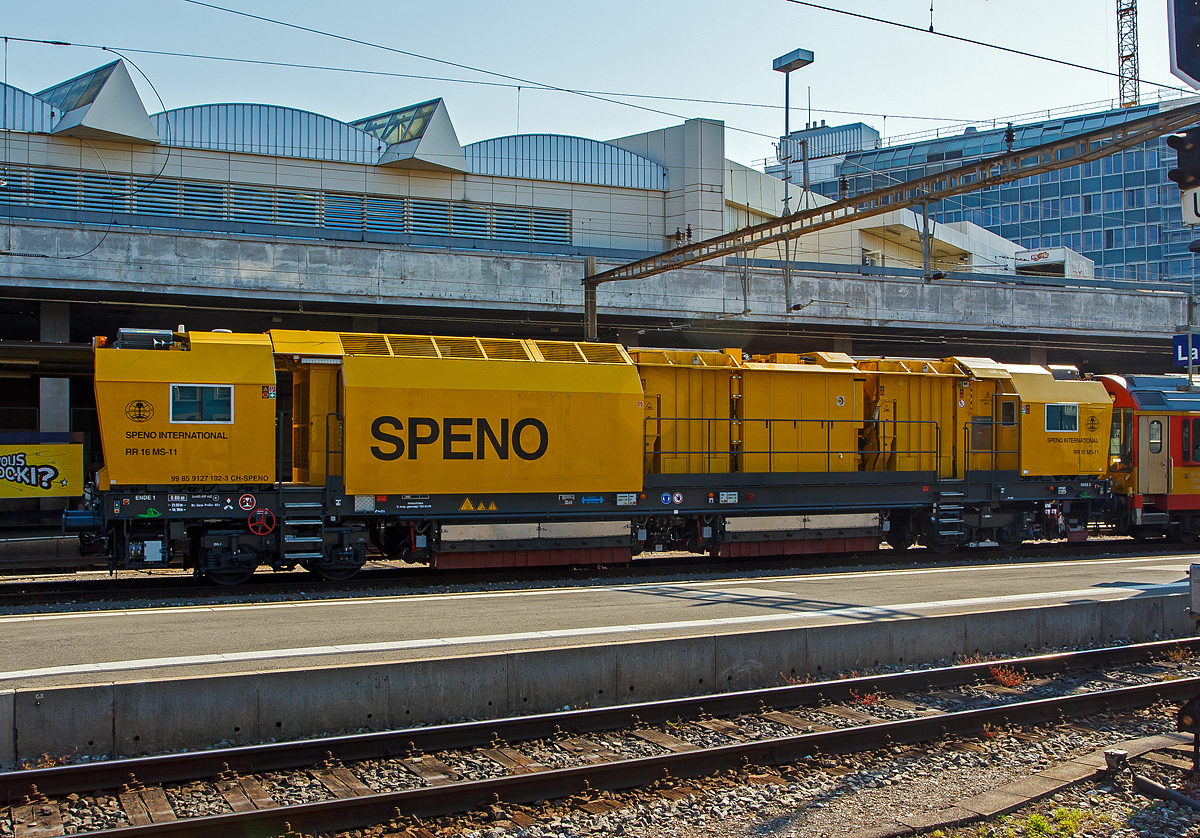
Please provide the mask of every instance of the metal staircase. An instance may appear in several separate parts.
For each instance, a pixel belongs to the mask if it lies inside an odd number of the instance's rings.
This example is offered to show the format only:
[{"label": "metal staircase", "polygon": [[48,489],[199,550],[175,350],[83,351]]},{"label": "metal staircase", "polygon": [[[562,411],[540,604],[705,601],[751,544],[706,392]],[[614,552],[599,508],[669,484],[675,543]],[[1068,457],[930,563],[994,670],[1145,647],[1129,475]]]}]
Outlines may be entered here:
[{"label": "metal staircase", "polygon": [[938,491],[938,499],[934,505],[934,520],[936,533],[939,539],[952,540],[966,537],[966,525],[963,515],[965,493],[960,491]]}]

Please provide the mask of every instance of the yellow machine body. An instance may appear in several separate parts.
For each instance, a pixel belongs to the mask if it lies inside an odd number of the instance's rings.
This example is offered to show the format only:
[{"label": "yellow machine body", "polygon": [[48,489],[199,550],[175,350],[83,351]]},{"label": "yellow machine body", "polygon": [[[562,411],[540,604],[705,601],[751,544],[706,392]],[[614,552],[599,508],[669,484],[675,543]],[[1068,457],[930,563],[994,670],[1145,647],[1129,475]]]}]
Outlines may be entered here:
[{"label": "yellow machine body", "polygon": [[742,360],[740,351],[645,350],[630,350],[638,368],[645,394],[644,448],[647,473],[680,474],[858,471],[858,441],[861,429],[862,383],[849,356],[833,353],[773,355]]},{"label": "yellow machine body", "polygon": [[637,366],[644,392],[644,418],[638,436],[644,448],[646,473],[678,474],[726,473],[736,470],[734,441],[740,430],[735,426],[733,401],[740,397],[741,371],[739,362],[729,354],[714,351],[652,350],[634,349],[629,351]]},{"label": "yellow machine body", "polygon": [[1022,454],[1021,398],[1015,390],[1010,369],[988,358],[954,357],[941,360],[921,359],[880,359],[859,362],[859,368],[866,373],[866,431],[864,435],[864,468],[871,471],[894,471],[935,470],[943,478],[960,479],[971,471],[1019,471]]},{"label": "yellow machine body", "polygon": [[1039,366],[1007,365],[1012,378],[1012,387],[1021,400],[1021,477],[1042,477],[1062,475],[1104,476],[1109,467],[1112,400],[1102,382],[1082,380],[1058,380],[1047,370]]},{"label": "yellow machine body", "polygon": [[116,486],[251,483],[272,483],[275,479],[275,367],[270,338],[266,335],[195,332],[169,349],[97,348],[95,352],[95,389],[105,461],[99,480],[101,490]]},{"label": "yellow machine body", "polygon": [[[295,333],[272,333],[277,353],[298,365],[294,374],[294,458],[296,481],[320,485],[328,476],[343,475],[346,493],[363,495],[467,493],[467,497],[506,493],[637,491],[641,487],[640,424],[644,403],[635,368],[621,347],[611,344],[393,335],[305,334],[303,347]],[[311,363],[320,355],[339,358],[338,365]]]},{"label": "yellow machine body", "polygon": [[749,472],[843,472],[859,470],[859,438],[862,427],[862,382],[853,366],[829,367],[814,363],[795,363],[775,355],[744,362],[741,431],[742,470]]},{"label": "yellow machine body", "polygon": [[866,372],[864,469],[868,471],[906,472],[911,471],[937,471],[942,477],[953,477],[955,472],[953,429],[956,417],[956,386],[963,373],[956,365],[947,362],[883,359],[861,362],[860,367]]}]

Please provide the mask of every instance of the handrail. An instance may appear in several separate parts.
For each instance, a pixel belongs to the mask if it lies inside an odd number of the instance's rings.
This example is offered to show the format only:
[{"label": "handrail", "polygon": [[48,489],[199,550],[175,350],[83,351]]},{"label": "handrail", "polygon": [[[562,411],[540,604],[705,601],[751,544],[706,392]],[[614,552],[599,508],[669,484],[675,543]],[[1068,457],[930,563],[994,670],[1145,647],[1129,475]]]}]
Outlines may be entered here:
[{"label": "handrail", "polygon": [[[330,469],[330,457],[335,454],[339,456],[339,476],[344,476],[344,416],[341,412],[327,413],[326,420],[325,451],[325,471],[326,481],[331,476]],[[335,419],[338,423],[338,447],[335,451],[331,446],[330,422]]]},{"label": "handrail", "polygon": [[[896,420],[797,419],[791,418],[773,419],[706,417],[667,417],[649,416],[644,419],[643,444],[645,473],[651,473],[653,457],[726,456],[742,459],[749,456],[767,456],[767,473],[775,472],[774,464],[777,457],[825,456],[827,472],[832,472],[832,459],[835,454],[861,458],[884,455],[932,455],[940,465],[942,457],[942,437],[939,423],[932,420]],[[843,423],[854,428],[875,426],[884,428],[888,425],[924,426],[933,431],[933,448],[892,449],[886,451],[857,447],[850,449],[835,449],[831,441],[835,423]],[[820,425],[825,434],[825,445],[822,449],[795,448],[776,448],[774,426],[787,423],[794,429],[799,425]],[[664,423],[702,423],[701,448],[660,449],[651,451],[649,444],[653,439],[662,439]],[[745,428],[763,422],[766,432],[766,449],[745,449],[745,433],[735,442],[732,431],[735,424]],[[716,447],[715,425],[722,423],[729,427],[728,437],[722,447]],[[656,424],[655,432],[651,432],[651,422]]]},{"label": "handrail", "polygon": [[[985,458],[991,458],[992,471],[996,469],[996,457],[1003,455],[1016,455],[1019,469],[1020,457],[1020,440],[1019,425],[1006,425],[990,420],[981,420],[973,418],[963,424],[963,434],[965,458],[964,471],[972,471],[971,462],[973,454]],[[1011,427],[1017,430],[1018,447],[1014,449],[1000,449],[995,447],[995,429],[999,427]],[[973,432],[976,427],[985,427],[990,429],[992,445],[986,448],[975,447],[973,443]]]}]

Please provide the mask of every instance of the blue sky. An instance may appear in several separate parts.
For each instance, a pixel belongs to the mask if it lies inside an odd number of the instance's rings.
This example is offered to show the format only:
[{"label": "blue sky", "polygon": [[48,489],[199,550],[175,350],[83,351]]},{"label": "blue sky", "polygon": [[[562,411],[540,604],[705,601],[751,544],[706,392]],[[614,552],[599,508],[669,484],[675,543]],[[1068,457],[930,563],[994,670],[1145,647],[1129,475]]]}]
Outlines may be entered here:
[{"label": "blue sky", "polygon": [[[771,108],[650,100],[624,100],[669,113],[654,113],[572,94],[522,87],[519,96],[520,133],[562,133],[604,139],[671,125],[686,115],[723,119],[732,130],[726,133],[727,156],[748,164],[772,154],[771,137],[782,132],[783,77],[771,70],[771,59],[800,46],[815,51],[816,63],[793,74],[792,126],[804,124],[810,85],[815,118],[835,123],[863,120],[893,136],[949,124],[900,116],[942,117],[952,121],[989,119],[1117,97],[1116,79],[814,10],[779,0],[650,3],[615,0],[595,5],[539,0],[519,3],[443,2],[211,0],[223,5],[483,69],[567,88],[768,104]],[[43,0],[7,4],[0,35],[229,56],[513,84],[487,75],[253,21],[176,0]],[[258,102],[293,106],[348,120],[442,96],[463,143],[518,132],[518,91],[511,87],[234,64],[129,53],[168,107],[214,102]],[[1114,0],[934,0],[935,29],[1116,71]],[[8,42],[8,83],[33,92],[112,59],[99,51]],[[1142,78],[1179,85],[1167,69],[1166,0],[1141,0],[1139,11]],[[825,0],[830,5],[928,28],[930,0]],[[150,111],[160,109],[148,83],[132,71]],[[887,119],[838,114],[829,110],[891,114]]]}]

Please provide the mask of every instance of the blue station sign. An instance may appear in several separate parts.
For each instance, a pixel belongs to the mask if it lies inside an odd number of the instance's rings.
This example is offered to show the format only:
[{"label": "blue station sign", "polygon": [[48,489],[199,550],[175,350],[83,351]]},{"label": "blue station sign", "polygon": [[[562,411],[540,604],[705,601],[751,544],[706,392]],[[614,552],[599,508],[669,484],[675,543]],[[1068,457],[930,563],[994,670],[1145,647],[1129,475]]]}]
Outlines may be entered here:
[{"label": "blue station sign", "polygon": [[[1174,334],[1173,341],[1173,367],[1188,367],[1188,334]],[[1200,366],[1200,334],[1192,334],[1191,360],[1194,365]]]}]

